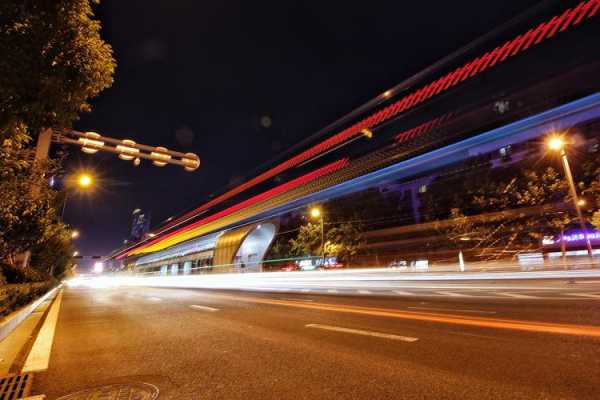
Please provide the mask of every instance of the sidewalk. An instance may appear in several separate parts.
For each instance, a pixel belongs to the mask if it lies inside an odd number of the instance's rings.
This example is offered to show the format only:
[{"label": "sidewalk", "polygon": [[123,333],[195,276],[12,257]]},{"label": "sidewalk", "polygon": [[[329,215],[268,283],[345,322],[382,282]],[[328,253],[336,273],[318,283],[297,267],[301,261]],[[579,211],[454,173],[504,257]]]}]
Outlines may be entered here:
[{"label": "sidewalk", "polygon": [[[0,399],[13,399],[28,398],[33,378],[33,372],[42,371],[48,368],[48,363],[55,329],[62,296],[62,289],[60,286],[53,289],[43,296],[35,301],[0,320],[0,382]],[[35,399],[42,399],[46,397],[36,395]]]}]

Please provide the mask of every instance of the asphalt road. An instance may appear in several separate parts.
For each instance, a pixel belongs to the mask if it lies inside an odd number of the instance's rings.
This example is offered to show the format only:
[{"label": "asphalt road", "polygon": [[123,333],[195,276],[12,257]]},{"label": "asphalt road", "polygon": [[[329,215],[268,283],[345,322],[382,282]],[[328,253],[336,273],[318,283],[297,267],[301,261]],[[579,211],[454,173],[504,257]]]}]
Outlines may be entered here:
[{"label": "asphalt road", "polygon": [[[36,374],[33,393],[46,393],[51,400],[85,388],[111,383],[144,382],[156,385],[161,390],[160,399],[565,399],[598,399],[600,392],[600,303],[596,297],[566,296],[526,296],[539,286],[544,293],[550,285],[554,293],[600,294],[600,282],[569,284],[565,282],[528,282],[530,289],[516,289],[506,282],[488,283],[489,289],[469,289],[466,281],[449,288],[425,287],[442,284],[429,282],[423,287],[409,287],[394,296],[377,296],[366,293],[323,293],[253,292],[137,287],[69,288],[65,290],[48,371]],[[525,296],[460,296],[455,293],[519,293]]]}]

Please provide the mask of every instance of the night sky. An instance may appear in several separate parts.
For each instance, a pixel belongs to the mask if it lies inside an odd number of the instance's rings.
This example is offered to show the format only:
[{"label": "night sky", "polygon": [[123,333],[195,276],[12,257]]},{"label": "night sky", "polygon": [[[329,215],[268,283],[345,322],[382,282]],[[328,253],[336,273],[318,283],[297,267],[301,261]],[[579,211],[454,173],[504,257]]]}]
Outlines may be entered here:
[{"label": "night sky", "polygon": [[99,178],[97,189],[87,196],[70,197],[64,219],[83,233],[76,246],[83,255],[104,255],[120,246],[129,233],[132,210],[137,207],[151,213],[153,225],[196,205],[241,179],[291,146],[430,64],[536,3],[528,0],[480,1],[303,1],[181,0],[141,1],[103,0],[95,10],[103,26],[103,36],[113,47],[118,64],[114,85],[93,102],[93,112],[82,116],[75,128],[186,152],[196,152],[203,163],[196,172],[190,173],[177,166],[155,167],[144,160],[139,168],[110,154],[87,155],[72,147],[66,167],[68,171],[85,168],[93,171]]}]

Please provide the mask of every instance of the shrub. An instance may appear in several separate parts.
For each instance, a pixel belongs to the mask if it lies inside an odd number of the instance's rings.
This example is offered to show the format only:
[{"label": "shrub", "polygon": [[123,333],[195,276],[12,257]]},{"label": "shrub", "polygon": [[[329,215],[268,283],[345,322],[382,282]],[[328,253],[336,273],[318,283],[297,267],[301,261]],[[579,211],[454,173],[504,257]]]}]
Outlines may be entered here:
[{"label": "shrub", "polygon": [[5,285],[0,288],[0,317],[7,315],[16,310],[30,303],[46,293],[53,287],[53,281],[47,281],[45,282],[40,282],[15,285]]},{"label": "shrub", "polygon": [[13,284],[18,284],[32,282],[42,282],[47,280],[48,276],[41,272],[30,267],[17,267],[7,263],[0,263],[0,273],[5,277],[6,283]]}]

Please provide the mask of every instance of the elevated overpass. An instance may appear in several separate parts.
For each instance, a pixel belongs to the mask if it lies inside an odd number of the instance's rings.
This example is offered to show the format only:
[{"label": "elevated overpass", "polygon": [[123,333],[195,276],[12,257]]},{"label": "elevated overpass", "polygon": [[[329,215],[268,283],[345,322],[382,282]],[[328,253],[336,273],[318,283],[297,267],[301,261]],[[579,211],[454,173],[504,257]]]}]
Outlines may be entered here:
[{"label": "elevated overpass", "polygon": [[151,269],[174,274],[200,268],[208,270],[216,265],[235,268],[260,269],[262,258],[278,229],[277,217],[299,208],[391,181],[413,177],[507,145],[528,141],[542,136],[553,130],[569,129],[600,117],[600,65],[594,42],[599,33],[598,14],[600,0],[589,0],[580,2],[562,2],[523,18],[518,18],[480,41],[463,49],[432,68],[383,93],[333,127],[325,139],[320,135],[307,143],[294,155],[207,202],[155,229],[150,237],[113,253],[112,258],[141,269]]}]

